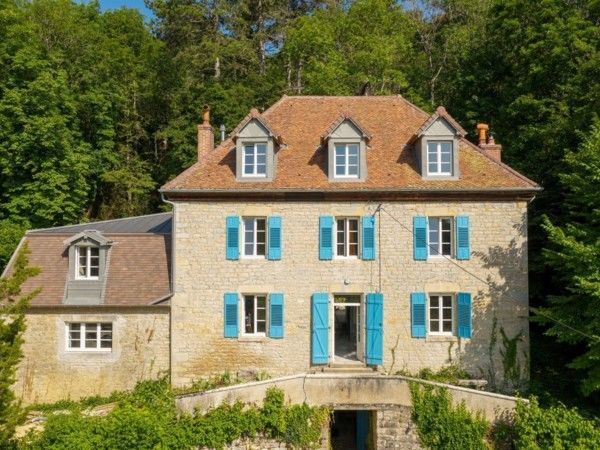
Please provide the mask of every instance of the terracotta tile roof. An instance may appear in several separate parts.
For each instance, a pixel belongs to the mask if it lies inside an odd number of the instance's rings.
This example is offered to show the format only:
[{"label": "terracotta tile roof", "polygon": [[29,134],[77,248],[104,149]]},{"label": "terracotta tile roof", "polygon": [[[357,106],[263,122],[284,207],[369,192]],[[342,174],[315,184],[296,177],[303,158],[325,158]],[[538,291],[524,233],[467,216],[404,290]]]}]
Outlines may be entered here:
[{"label": "terracotta tile roof", "polygon": [[[162,187],[162,191],[229,191],[233,192],[256,191],[341,191],[398,190],[406,191],[439,190],[496,190],[511,189],[534,190],[538,188],[535,183],[499,162],[494,160],[464,138],[460,140],[459,162],[460,180],[423,180],[417,169],[414,151],[408,144],[418,131],[432,117],[400,96],[327,97],[323,96],[285,96],[260,115],[278,132],[285,143],[277,151],[277,168],[273,181],[236,183],[235,168],[235,147],[231,138],[224,141],[204,159],[196,163]],[[326,149],[321,146],[321,138],[341,115],[350,115],[372,134],[367,153],[367,180],[363,182],[329,182],[327,174],[327,162]],[[436,114],[443,115],[450,116],[440,109]]]},{"label": "terracotta tile roof", "polygon": [[[109,259],[103,305],[112,306],[136,306],[149,305],[168,296],[170,292],[170,279],[171,234],[135,233],[108,233],[103,235],[112,242]],[[68,252],[64,241],[74,233],[45,232],[35,231],[26,234],[24,240],[28,245],[31,253],[29,257],[30,265],[39,267],[42,271],[39,275],[26,281],[23,287],[24,294],[41,286],[42,291],[32,302],[32,306],[48,306],[63,305],[68,269]],[[11,268],[7,266],[6,273],[10,272]]]}]

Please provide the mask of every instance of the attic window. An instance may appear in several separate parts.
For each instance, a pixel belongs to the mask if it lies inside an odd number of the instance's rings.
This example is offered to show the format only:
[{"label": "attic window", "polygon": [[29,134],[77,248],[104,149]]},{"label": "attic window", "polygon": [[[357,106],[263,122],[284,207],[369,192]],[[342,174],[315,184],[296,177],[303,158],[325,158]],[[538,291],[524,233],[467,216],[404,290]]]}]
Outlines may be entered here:
[{"label": "attic window", "polygon": [[245,144],[243,148],[243,176],[253,176],[266,177],[267,173],[267,142],[255,143]]},{"label": "attic window", "polygon": [[359,161],[360,143],[353,143],[343,144],[335,144],[335,178],[359,178]]},{"label": "attic window", "polygon": [[75,267],[76,278],[82,280],[97,280],[99,277],[99,257],[100,249],[96,246],[76,246],[76,269]]},{"label": "attic window", "polygon": [[427,165],[428,175],[452,175],[453,157],[453,141],[427,141]]}]

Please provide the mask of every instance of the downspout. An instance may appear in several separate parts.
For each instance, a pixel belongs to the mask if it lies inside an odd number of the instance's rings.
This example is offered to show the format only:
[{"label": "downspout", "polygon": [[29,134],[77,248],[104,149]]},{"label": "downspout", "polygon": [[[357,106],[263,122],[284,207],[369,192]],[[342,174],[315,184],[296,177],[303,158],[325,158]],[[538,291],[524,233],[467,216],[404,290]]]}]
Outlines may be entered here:
[{"label": "downspout", "polygon": [[164,193],[160,192],[162,202],[172,205],[171,243],[171,253],[170,288],[171,296],[169,312],[169,359],[168,357],[169,365],[169,375],[171,386],[173,382],[172,365],[173,346],[172,334],[172,307],[173,305],[172,300],[174,295],[175,277],[175,232],[176,204],[173,202],[166,199]]}]

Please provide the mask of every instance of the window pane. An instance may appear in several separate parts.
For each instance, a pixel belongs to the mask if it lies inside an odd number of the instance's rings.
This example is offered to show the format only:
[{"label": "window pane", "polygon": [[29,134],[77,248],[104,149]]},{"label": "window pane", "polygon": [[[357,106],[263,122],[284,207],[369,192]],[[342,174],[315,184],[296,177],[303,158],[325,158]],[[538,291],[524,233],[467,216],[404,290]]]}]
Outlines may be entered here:
[{"label": "window pane", "polygon": [[99,275],[99,268],[97,267],[91,267],[90,270],[90,277],[98,277]]},{"label": "window pane", "polygon": [[252,145],[248,145],[246,146],[245,147],[245,155],[253,158],[254,154],[254,146]]},{"label": "window pane", "polygon": [[250,164],[245,164],[244,167],[244,174],[246,174],[248,175],[253,173],[253,170],[254,166]]},{"label": "window pane", "polygon": [[431,296],[430,299],[430,306],[433,307],[438,307],[439,303],[439,297],[437,296]]},{"label": "window pane", "polygon": [[110,340],[102,340],[101,343],[101,348],[107,349],[112,348],[112,341]]},{"label": "window pane", "polygon": [[430,313],[430,317],[432,320],[435,319],[439,319],[439,309],[437,308],[431,308]]},{"label": "window pane", "polygon": [[99,256],[99,248],[97,247],[90,247],[89,249],[91,257],[94,258],[98,258]]},{"label": "window pane", "polygon": [[265,333],[266,331],[266,321],[258,321],[257,324],[257,333]]},{"label": "window pane", "polygon": [[264,154],[260,154],[258,155],[257,156],[257,163],[260,164],[266,164],[266,155]]},{"label": "window pane", "polygon": [[443,311],[443,319],[448,320],[450,320],[452,317],[452,310],[449,308],[444,308]]},{"label": "window pane", "polygon": [[345,175],[345,166],[343,165],[336,165],[335,173],[336,175],[341,176]]},{"label": "window pane", "polygon": [[251,167],[253,165],[254,161],[253,155],[251,154],[245,154],[244,163],[249,166]]},{"label": "window pane", "polygon": [[336,156],[345,154],[345,145],[341,144],[337,144],[335,147],[335,154]]},{"label": "window pane", "polygon": [[437,163],[433,162],[430,162],[428,166],[428,169],[429,173],[437,173]]},{"label": "window pane", "polygon": [[336,155],[335,160],[336,165],[342,165],[342,167],[345,163],[345,159],[344,155]]},{"label": "window pane", "polygon": [[358,165],[358,156],[349,156],[348,161],[349,164],[352,165]]},{"label": "window pane", "polygon": [[245,302],[244,306],[245,310],[245,333],[254,333],[254,296],[245,296]]},{"label": "window pane", "polygon": [[444,173],[451,173],[451,167],[450,163],[442,163],[441,166],[441,171]]},{"label": "window pane", "polygon": [[452,325],[451,321],[444,321],[443,324],[443,332],[451,332],[452,330]]},{"label": "window pane", "polygon": [[446,307],[451,307],[452,305],[452,297],[450,296],[443,296],[443,306]]},{"label": "window pane", "polygon": [[352,166],[352,165],[348,167],[348,175],[358,175],[358,166]]},{"label": "window pane", "polygon": [[266,144],[262,143],[258,143],[260,144],[256,144],[256,151],[257,155],[266,155],[266,151],[267,147]]},{"label": "window pane", "polygon": [[437,320],[431,320],[430,323],[430,330],[433,332],[438,332],[439,330],[439,321]]}]

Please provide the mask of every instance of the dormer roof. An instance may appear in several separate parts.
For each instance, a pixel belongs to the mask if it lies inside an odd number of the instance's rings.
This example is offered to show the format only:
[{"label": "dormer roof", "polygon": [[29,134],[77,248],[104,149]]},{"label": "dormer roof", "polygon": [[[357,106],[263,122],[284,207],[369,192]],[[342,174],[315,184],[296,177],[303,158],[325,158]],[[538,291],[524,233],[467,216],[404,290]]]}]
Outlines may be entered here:
[{"label": "dormer roof", "polygon": [[256,120],[264,129],[268,133],[269,137],[273,138],[277,143],[281,143],[281,135],[275,131],[268,121],[256,108],[252,108],[250,112],[238,125],[230,134],[230,137],[234,143],[235,143],[240,133],[251,121]]},{"label": "dormer roof", "polygon": [[458,123],[446,110],[443,106],[439,106],[434,113],[428,117],[426,121],[422,124],[415,134],[417,138],[421,137],[439,118],[444,119],[454,130],[456,135],[462,137],[466,136],[467,133]]},{"label": "dormer roof", "polygon": [[80,242],[91,243],[100,246],[105,246],[110,244],[110,241],[105,237],[97,230],[86,230],[81,232],[80,232],[63,241],[65,246],[69,246]]},{"label": "dormer roof", "polygon": [[345,122],[350,122],[359,132],[366,141],[369,141],[371,138],[371,134],[366,131],[365,127],[360,124],[359,121],[347,113],[346,113],[339,116],[330,126],[321,137],[321,140],[324,141],[328,140],[335,131]]}]

